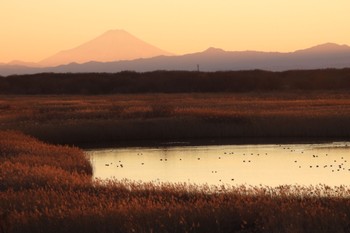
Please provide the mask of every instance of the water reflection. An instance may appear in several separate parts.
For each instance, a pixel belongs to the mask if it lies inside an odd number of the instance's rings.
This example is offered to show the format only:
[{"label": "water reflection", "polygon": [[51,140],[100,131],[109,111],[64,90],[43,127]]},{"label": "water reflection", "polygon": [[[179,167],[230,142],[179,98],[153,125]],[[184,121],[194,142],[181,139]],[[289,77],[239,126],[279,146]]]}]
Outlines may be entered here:
[{"label": "water reflection", "polygon": [[242,184],[275,186],[285,184],[314,185],[322,183],[332,186],[347,185],[350,178],[350,143],[346,142],[319,144],[273,145],[253,145],[211,146],[148,148],[127,148],[92,150],[88,151],[93,166],[95,178],[108,179],[112,178],[119,179],[128,179],[136,181],[169,182],[186,182],[200,184],[219,185],[223,184],[236,185]]}]

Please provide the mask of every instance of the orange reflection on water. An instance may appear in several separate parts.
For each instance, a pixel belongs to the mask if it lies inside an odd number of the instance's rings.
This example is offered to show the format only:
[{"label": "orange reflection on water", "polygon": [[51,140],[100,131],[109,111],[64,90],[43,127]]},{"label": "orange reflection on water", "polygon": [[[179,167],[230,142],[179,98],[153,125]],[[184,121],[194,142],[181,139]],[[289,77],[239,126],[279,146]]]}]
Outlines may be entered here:
[{"label": "orange reflection on water", "polygon": [[324,184],[332,186],[347,185],[350,178],[350,164],[349,143],[345,142],[337,143],[315,144],[271,145],[190,146],[180,147],[145,148],[128,148],[93,150],[88,151],[94,170],[94,177],[104,179],[127,179],[135,181],[152,182],[183,182],[199,184],[220,185],[224,184],[233,185],[238,185],[242,184],[276,186],[286,184],[311,185]]}]

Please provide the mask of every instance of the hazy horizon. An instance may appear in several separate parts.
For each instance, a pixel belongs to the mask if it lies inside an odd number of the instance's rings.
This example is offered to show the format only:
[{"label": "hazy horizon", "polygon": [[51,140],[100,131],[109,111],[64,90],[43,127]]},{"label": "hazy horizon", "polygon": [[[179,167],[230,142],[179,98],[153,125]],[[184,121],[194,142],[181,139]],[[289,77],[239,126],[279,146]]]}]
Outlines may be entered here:
[{"label": "hazy horizon", "polygon": [[247,48],[242,50],[230,51],[223,48],[211,46],[199,51],[195,51],[185,54],[175,54],[165,50],[147,42],[123,29],[110,29],[99,35],[72,48],[60,50],[50,56],[43,58],[38,61],[26,61],[18,59],[15,59],[8,62],[0,62],[0,64],[19,65],[41,67],[46,67],[62,65],[72,63],[76,63],[81,64],[92,61],[102,62],[125,61],[130,61],[142,58],[150,58],[162,55],[171,56],[180,56],[212,51],[229,52],[259,52],[267,53],[274,52],[283,54],[294,53],[300,51],[314,49],[329,50],[344,48],[350,48],[347,44],[339,44],[331,42],[327,42],[313,45],[307,48],[298,48],[292,51],[260,51]]},{"label": "hazy horizon", "polygon": [[111,29],[123,29],[143,40],[164,50],[178,55],[202,51],[209,47],[215,47],[230,51],[244,51],[244,50],[289,52],[329,42],[340,44],[350,44],[350,35],[346,26],[350,23],[348,15],[350,2],[342,0],[336,2],[310,0],[306,2],[299,0],[290,2],[273,0],[260,1],[256,0],[248,1],[223,1],[219,2],[205,1],[186,1],[182,0],[174,2],[156,0],[146,1],[134,1],[118,2],[107,0],[86,2],[81,0],[73,1],[63,0],[57,2],[8,0],[0,2],[1,16],[2,23],[0,27],[2,34],[0,41],[0,63],[6,63],[15,60],[30,62],[37,62],[50,56],[60,51],[73,48]]}]

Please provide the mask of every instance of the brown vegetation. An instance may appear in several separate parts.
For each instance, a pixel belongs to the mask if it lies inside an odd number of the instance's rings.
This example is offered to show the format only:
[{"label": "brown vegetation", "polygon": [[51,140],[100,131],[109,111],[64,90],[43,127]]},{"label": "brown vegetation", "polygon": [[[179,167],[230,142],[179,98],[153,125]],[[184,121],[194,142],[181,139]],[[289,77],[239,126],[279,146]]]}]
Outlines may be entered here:
[{"label": "brown vegetation", "polygon": [[349,232],[350,228],[349,220],[350,208],[349,190],[345,187],[331,188],[326,186],[308,187],[282,186],[277,188],[261,187],[199,187],[187,184],[141,184],[125,181],[102,182],[90,180],[91,168],[79,149],[45,144],[32,138],[16,132],[0,132],[0,232],[14,233],[19,232],[123,232],[280,232]]},{"label": "brown vegetation", "polygon": [[[11,94],[49,94],[136,93],[140,94],[121,94],[98,96],[82,95],[66,96],[0,96],[0,130],[18,130],[49,142],[66,144],[83,145],[97,143],[118,143],[122,141],[149,140],[168,140],[215,139],[220,141],[227,138],[242,139],[246,142],[259,137],[276,139],[292,137],[302,139],[333,138],[350,139],[350,102],[348,70],[328,70],[324,71],[295,71],[276,73],[259,71],[210,73],[190,72],[154,72],[143,74],[128,72],[113,74],[46,74],[0,78],[0,92]],[[0,131],[0,233],[35,232],[199,232],[350,232],[350,199],[348,186],[332,188],[322,185],[314,187],[284,186],[275,188],[265,187],[210,187],[185,184],[170,184],[134,183],[130,181],[95,181],[91,179],[92,169],[83,152],[77,148],[50,145],[18,132],[10,131]],[[191,94],[178,92],[197,92],[201,91],[216,92]],[[173,94],[158,93],[146,94],[151,91],[177,93]]]},{"label": "brown vegetation", "polygon": [[228,139],[250,142],[260,137],[265,140],[299,138],[299,140],[336,139],[350,139],[350,94],[346,92],[314,92],[310,93],[300,92],[273,93],[250,93],[232,94],[228,93],[186,94],[131,94],[103,96],[2,96],[0,100],[0,129],[13,129],[21,131],[49,142],[65,144],[84,145],[99,143],[110,143],[114,144],[139,140],[173,140],[214,139],[220,141]]}]

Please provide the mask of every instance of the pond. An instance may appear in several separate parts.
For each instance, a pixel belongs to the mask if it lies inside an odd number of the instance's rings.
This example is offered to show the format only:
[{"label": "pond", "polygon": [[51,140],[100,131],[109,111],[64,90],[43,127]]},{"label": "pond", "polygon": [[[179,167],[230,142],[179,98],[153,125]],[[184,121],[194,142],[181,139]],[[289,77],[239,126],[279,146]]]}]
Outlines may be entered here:
[{"label": "pond", "polygon": [[272,187],[282,185],[311,185],[324,184],[332,186],[348,185],[350,180],[350,142],[336,142],[334,143],[315,144],[255,145],[184,146],[171,146],[148,148],[141,147],[87,150],[88,155],[93,166],[93,177],[101,179],[125,179],[136,181],[161,183],[162,182],[203,184],[214,185],[266,185]]}]

